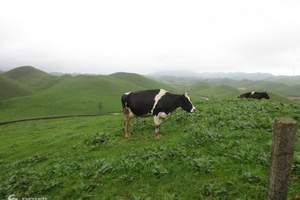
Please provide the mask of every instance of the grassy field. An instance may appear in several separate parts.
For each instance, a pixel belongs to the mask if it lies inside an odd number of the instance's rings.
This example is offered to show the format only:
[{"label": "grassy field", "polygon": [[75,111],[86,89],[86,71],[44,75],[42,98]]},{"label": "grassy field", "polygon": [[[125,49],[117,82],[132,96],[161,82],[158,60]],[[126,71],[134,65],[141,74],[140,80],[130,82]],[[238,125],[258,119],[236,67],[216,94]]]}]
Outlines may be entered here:
[{"label": "grassy field", "polygon": [[[272,123],[274,118],[278,116],[291,116],[300,121],[300,108],[293,105],[269,101],[239,100],[216,100],[201,102],[196,105],[199,111],[193,115],[178,111],[162,124],[162,138],[158,141],[154,139],[152,119],[136,120],[134,124],[132,136],[129,140],[122,137],[122,116],[118,115],[26,122],[0,126],[0,199],[7,199],[7,195],[14,194],[18,197],[48,197],[48,199],[118,199],[150,200],[163,199],[167,200],[184,199],[266,199],[267,178],[270,161]],[[300,196],[300,131],[297,132],[298,140],[289,187],[289,198],[295,198]]]}]

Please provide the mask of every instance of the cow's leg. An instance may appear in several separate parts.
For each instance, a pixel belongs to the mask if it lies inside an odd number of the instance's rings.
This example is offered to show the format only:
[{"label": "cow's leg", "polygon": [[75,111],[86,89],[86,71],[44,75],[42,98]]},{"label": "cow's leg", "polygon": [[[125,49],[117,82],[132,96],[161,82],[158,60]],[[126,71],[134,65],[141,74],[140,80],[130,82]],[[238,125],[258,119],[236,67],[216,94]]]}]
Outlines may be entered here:
[{"label": "cow's leg", "polygon": [[130,120],[130,116],[129,116],[130,114],[128,109],[126,108],[123,109],[124,119],[124,137],[127,138],[130,136],[129,130]]},{"label": "cow's leg", "polygon": [[125,138],[129,138],[130,136],[130,129],[129,131],[130,126],[130,122],[131,118],[130,117],[126,117],[125,122],[125,132],[124,136]]},{"label": "cow's leg", "polygon": [[155,137],[156,139],[160,139],[160,135],[161,137],[160,132],[160,125],[162,121],[161,120],[159,116],[158,114],[158,116],[154,116],[155,131]]},{"label": "cow's leg", "polygon": [[131,108],[127,108],[127,107],[123,109],[124,117],[124,137],[126,138],[130,137],[131,133],[130,135],[130,120],[135,117],[135,116],[130,109]]}]

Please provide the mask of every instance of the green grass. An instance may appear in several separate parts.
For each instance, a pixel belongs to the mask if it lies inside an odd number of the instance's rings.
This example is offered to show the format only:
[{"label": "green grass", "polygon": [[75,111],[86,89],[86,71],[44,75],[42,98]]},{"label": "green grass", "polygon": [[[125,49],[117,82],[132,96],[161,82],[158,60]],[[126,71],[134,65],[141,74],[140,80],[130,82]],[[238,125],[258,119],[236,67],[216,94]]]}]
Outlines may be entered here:
[{"label": "green grass", "polygon": [[[268,101],[242,100],[218,100],[202,102],[196,105],[199,112],[193,114],[189,114],[179,111],[173,114],[162,125],[162,138],[158,141],[154,139],[152,118],[136,120],[134,124],[132,137],[128,139],[122,138],[122,115],[110,115],[99,117],[76,118],[27,122],[0,126],[0,199],[7,199],[7,195],[14,194],[18,197],[39,197],[44,196],[50,199],[161,199],[257,199],[266,199],[267,178],[270,160],[272,123],[274,118],[280,116],[290,116],[300,120],[300,109],[294,105]],[[294,163],[289,186],[289,198],[300,196],[300,142],[296,146]],[[299,141],[300,131],[297,135]]]},{"label": "green grass", "polygon": [[24,87],[20,84],[17,83],[0,75],[0,101],[6,99],[13,98],[13,97],[29,95],[31,94],[31,91],[28,89]]}]

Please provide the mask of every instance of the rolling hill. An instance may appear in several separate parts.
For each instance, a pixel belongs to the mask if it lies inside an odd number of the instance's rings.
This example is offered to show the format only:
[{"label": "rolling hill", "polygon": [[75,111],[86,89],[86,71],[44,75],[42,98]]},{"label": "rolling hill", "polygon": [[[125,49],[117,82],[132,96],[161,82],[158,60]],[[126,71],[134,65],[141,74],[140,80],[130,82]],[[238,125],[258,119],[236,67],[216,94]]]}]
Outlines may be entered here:
[{"label": "rolling hill", "polygon": [[281,96],[292,97],[300,97],[300,76],[274,76],[269,74],[257,73],[209,73],[205,74],[205,73],[200,74],[195,72],[193,76],[184,74],[184,72],[182,77],[180,74],[163,75],[159,74],[151,74],[148,76],[163,80],[165,83],[169,83],[177,85],[182,85],[191,86],[190,89],[196,85],[200,82],[205,83],[212,85],[224,85],[232,87],[239,90],[240,92],[247,91],[257,90],[261,91],[265,91],[276,94]]},{"label": "rolling hill", "polygon": [[42,91],[37,92],[30,96],[23,97],[5,100],[0,102],[0,121],[21,118],[42,116],[57,115],[80,114],[89,113],[87,114],[114,112],[120,112],[121,108],[120,101],[120,96],[125,92],[133,90],[140,90],[158,88],[173,89],[166,84],[150,79],[140,75],[127,73],[117,73],[110,75],[81,75],[73,77],[69,76],[62,77],[60,81],[54,85]]},{"label": "rolling hill", "polygon": [[275,100],[286,101],[283,96],[295,96],[295,92],[300,91],[299,85],[295,85],[289,86],[283,83],[276,83],[269,81],[259,81],[241,80],[221,79],[207,80],[188,84],[186,83],[164,83],[138,74],[121,72],[108,75],[81,75],[73,76],[67,75],[55,76],[29,66],[24,66],[6,72],[1,75],[0,83],[0,121],[32,117],[55,115],[84,114],[92,114],[114,112],[118,112],[121,110],[120,103],[120,97],[123,92],[159,88],[163,88],[173,92],[182,93],[180,92],[188,91],[194,100],[199,100],[203,97],[218,98],[234,98],[246,90],[256,89],[269,91]]},{"label": "rolling hill", "polygon": [[31,93],[31,91],[26,88],[25,88],[21,85],[13,81],[2,76],[0,76],[0,101],[6,99],[21,96],[30,95]]},{"label": "rolling hill", "polygon": [[191,86],[190,91],[191,95],[197,98],[197,97],[201,96],[210,97],[216,98],[216,97],[220,98],[229,97],[236,97],[240,92],[236,88],[226,85],[214,85],[203,82],[199,82]]},{"label": "rolling hill", "polygon": [[60,77],[53,76],[45,72],[31,66],[21,66],[23,67],[18,67],[4,73],[2,75],[8,79],[10,79],[19,83],[22,84],[23,87],[27,87],[27,89],[33,91],[33,92],[42,90],[50,87],[59,81]]},{"label": "rolling hill", "polygon": [[138,74],[132,73],[121,72],[117,72],[110,75],[112,77],[125,81],[138,85],[140,85],[144,88],[148,89],[159,88],[163,88],[170,91],[174,91],[174,88],[173,88],[168,84],[160,82],[144,76]]},{"label": "rolling hill", "polygon": [[295,85],[300,84],[300,77],[299,75],[297,76],[279,76],[268,79],[267,79],[268,81],[277,82],[283,83],[289,85]]}]

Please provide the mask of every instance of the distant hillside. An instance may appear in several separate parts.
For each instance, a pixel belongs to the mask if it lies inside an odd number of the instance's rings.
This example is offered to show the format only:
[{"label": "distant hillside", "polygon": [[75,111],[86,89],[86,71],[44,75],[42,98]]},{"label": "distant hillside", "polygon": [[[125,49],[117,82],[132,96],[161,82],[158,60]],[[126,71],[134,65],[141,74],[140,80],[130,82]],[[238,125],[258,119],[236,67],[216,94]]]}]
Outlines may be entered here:
[{"label": "distant hillside", "polygon": [[0,75],[0,101],[6,99],[14,97],[23,96],[31,94],[31,92],[27,89],[23,87],[19,84],[15,82]]},{"label": "distant hillside", "polygon": [[277,76],[267,79],[269,81],[283,83],[289,85],[300,85],[300,76]]},{"label": "distant hillside", "polygon": [[174,88],[173,88],[168,84],[163,83],[138,74],[132,73],[119,72],[109,75],[111,76],[115,78],[116,78],[133,83],[137,85],[142,85],[143,87],[144,88],[149,89],[153,89],[158,88],[156,89],[163,88],[172,91],[174,91]]},{"label": "distant hillside", "polygon": [[226,85],[232,87],[241,91],[254,90],[261,90],[274,93],[283,96],[291,97],[292,96],[296,97],[300,95],[300,76],[275,76],[271,74],[263,73],[205,73],[201,73],[183,72],[174,70],[174,71],[167,72],[165,71],[152,73],[149,76],[154,78],[158,80],[162,80],[166,83],[170,83],[176,85],[184,85],[189,87],[199,82],[204,82],[208,83],[212,85]]},{"label": "distant hillside", "polygon": [[173,92],[180,93],[187,91],[191,94],[193,100],[198,100],[203,97],[220,98],[234,98],[243,92],[251,90],[265,90],[274,95],[274,99],[283,100],[285,96],[296,97],[300,95],[300,85],[288,85],[283,83],[268,81],[235,80],[229,79],[211,79],[199,81],[183,82],[166,82],[162,83],[160,78],[156,80],[137,74],[120,72],[109,75],[80,75],[74,76],[68,75],[54,76],[33,67],[24,66],[11,70],[2,74],[0,81],[0,121],[21,118],[55,115],[102,113],[113,112],[120,112],[121,108],[120,97],[124,92],[149,89],[163,88]]},{"label": "distant hillside", "polygon": [[171,87],[163,83],[158,82],[137,74],[121,73],[110,75],[99,75],[95,76],[87,75],[82,75],[74,77],[64,77],[62,81],[47,89],[26,97],[20,97],[20,98],[2,101],[0,105],[0,121],[4,120],[28,117],[69,114],[109,112],[121,112],[121,107],[120,98],[123,93],[129,91],[159,88],[171,89]]},{"label": "distant hillside", "polygon": [[277,94],[283,96],[300,96],[300,84],[296,85],[288,85],[284,83],[279,82],[267,81],[265,80],[259,81],[241,80],[239,81],[227,79],[226,80],[222,79],[223,80],[209,80],[208,83],[213,84],[224,84],[238,89],[242,92],[245,91],[250,91],[254,90],[261,91],[265,91]]},{"label": "distant hillside", "polygon": [[226,85],[214,85],[203,82],[199,82],[193,85],[192,85],[189,91],[190,91],[191,95],[195,96],[196,98],[199,96],[211,97],[218,98],[231,97],[235,97],[239,94],[239,90],[233,87]]},{"label": "distant hillside", "polygon": [[44,89],[49,87],[53,85],[59,80],[58,77],[52,76],[49,74],[45,72],[35,68],[31,66],[22,66],[3,73],[3,76],[7,78],[15,81],[18,82],[29,89],[33,91],[36,91]]},{"label": "distant hillside", "polygon": [[[228,78],[204,79],[185,78],[179,77],[181,78],[175,77],[165,77],[161,79],[166,83],[177,85],[184,85],[191,90],[196,88],[192,88],[201,81],[202,85],[205,83],[208,85],[213,86],[224,85],[229,86],[236,89],[241,92],[254,90],[271,92],[281,96],[285,96],[288,97],[293,96],[295,97],[300,96],[300,85],[298,82],[298,76],[294,77],[286,77],[283,79],[275,79],[257,80],[257,81],[246,79],[240,80],[236,80]],[[210,89],[211,90],[215,89],[212,86]],[[202,88],[205,89],[207,88]]]},{"label": "distant hillside", "polygon": [[172,70],[170,71],[160,71],[149,74],[149,76],[154,77],[166,77],[169,79],[173,77],[173,79],[181,80],[185,80],[189,79],[193,80],[198,79],[196,80],[217,79],[224,79],[241,80],[245,79],[252,80],[262,80],[269,79],[275,77],[271,74],[267,73],[254,73],[234,72],[225,73],[223,72],[207,72],[199,73],[190,71],[180,70]]}]

